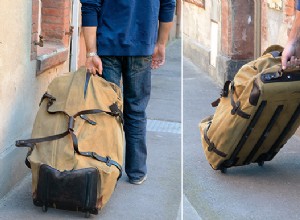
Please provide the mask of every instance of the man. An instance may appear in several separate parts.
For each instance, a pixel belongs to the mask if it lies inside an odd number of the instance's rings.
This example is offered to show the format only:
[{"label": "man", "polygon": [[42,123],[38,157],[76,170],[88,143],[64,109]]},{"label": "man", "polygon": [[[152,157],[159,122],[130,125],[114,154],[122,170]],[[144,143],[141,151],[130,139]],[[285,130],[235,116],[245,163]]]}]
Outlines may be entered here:
[{"label": "man", "polygon": [[133,184],[141,184],[146,180],[147,176],[146,157],[147,157],[146,140],[146,116],[145,111],[150,97],[151,83],[151,68],[156,69],[165,63],[165,49],[172,23],[175,5],[175,0],[81,0],[82,6],[82,23],[87,52],[86,65],[87,70],[93,73],[99,72],[105,79],[120,86],[121,75],[123,80],[124,116],[124,129],[126,142],[125,171],[129,178],[129,182]]},{"label": "man", "polygon": [[297,5],[296,10],[297,8],[295,19],[293,25],[289,34],[287,45],[286,45],[282,54],[282,68],[285,69],[290,66],[300,65],[300,59],[299,61],[300,55],[300,0],[297,0]]}]

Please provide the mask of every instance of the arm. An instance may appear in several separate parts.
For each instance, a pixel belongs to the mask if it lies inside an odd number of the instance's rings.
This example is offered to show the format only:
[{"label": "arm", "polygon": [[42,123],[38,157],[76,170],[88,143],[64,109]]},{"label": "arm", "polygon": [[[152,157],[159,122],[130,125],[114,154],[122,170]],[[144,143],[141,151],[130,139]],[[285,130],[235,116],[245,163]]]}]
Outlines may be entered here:
[{"label": "arm", "polygon": [[83,27],[83,33],[85,41],[87,58],[86,59],[85,65],[88,71],[95,75],[97,71],[101,76],[102,74],[102,62],[100,58],[97,54],[96,33],[97,27]]},{"label": "arm", "polygon": [[96,36],[98,21],[98,12],[100,11],[101,7],[100,0],[81,0],[82,8],[81,7],[82,13],[82,27],[84,39],[85,40],[86,50],[87,56],[85,65],[88,71],[92,73],[92,74],[96,74],[97,70],[101,75],[102,73],[102,64],[101,60],[97,54],[97,45],[96,40],[97,42]]},{"label": "arm", "polygon": [[154,69],[157,69],[165,63],[165,50],[168,39],[169,34],[173,24],[173,19],[175,7],[175,0],[161,0],[160,2],[159,21],[158,38],[155,47],[152,60],[152,65],[150,66]]},{"label": "arm", "polygon": [[[298,56],[299,58],[300,53],[299,49],[300,43],[300,12],[298,8],[299,6],[300,8],[300,4],[299,3],[297,7],[296,16],[293,25],[289,34],[288,42],[287,43],[282,54],[282,69],[285,69],[290,66],[299,65],[299,61],[295,62],[295,56]],[[289,58],[291,60],[288,62]]]},{"label": "arm", "polygon": [[169,33],[172,27],[173,23],[174,22],[160,22],[159,24],[158,35],[158,39],[156,44],[155,47],[152,59],[152,69],[156,69],[163,65],[165,62],[165,50],[168,39]]}]

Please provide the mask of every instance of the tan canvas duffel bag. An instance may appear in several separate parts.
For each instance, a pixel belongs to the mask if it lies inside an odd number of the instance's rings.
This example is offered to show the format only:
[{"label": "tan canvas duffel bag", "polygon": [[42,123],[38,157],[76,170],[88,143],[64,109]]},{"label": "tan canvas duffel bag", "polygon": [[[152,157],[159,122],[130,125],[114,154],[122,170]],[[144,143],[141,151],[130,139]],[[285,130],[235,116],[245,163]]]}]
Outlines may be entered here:
[{"label": "tan canvas duffel bag", "polygon": [[34,204],[42,207],[45,212],[48,206],[61,209],[84,211],[86,215],[95,214],[105,205],[113,193],[118,179],[121,175],[122,171],[124,138],[122,125],[123,119],[122,113],[123,103],[120,88],[98,76],[91,76],[84,67],[73,73],[68,73],[54,79],[49,86],[47,92],[43,95],[33,128],[32,139],[16,141],[16,147],[30,147],[26,160],[26,165],[32,169],[32,193]]},{"label": "tan canvas duffel bag", "polygon": [[[300,69],[291,69],[281,72],[281,59],[280,55],[283,48],[278,46],[272,46],[258,59],[248,63],[241,68],[235,76],[233,81],[227,81],[221,94],[221,98],[212,104],[217,107],[214,115],[207,118],[201,121],[200,126],[202,144],[205,155],[212,168],[225,172],[228,167],[246,165],[254,162],[263,165],[264,161],[271,161],[277,153],[295,132],[299,126],[300,122]],[[278,51],[269,52],[276,48]]]}]

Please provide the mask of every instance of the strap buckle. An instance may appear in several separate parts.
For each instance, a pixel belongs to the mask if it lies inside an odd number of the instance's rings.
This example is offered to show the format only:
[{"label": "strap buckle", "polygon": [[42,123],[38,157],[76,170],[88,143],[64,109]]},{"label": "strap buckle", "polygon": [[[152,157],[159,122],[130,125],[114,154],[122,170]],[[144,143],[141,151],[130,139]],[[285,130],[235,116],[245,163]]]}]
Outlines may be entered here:
[{"label": "strap buckle", "polygon": [[207,149],[209,152],[213,151],[214,147],[215,149],[214,143],[210,143]]},{"label": "strap buckle", "polygon": [[111,157],[107,156],[106,159],[106,165],[110,167],[112,165],[111,161]]},{"label": "strap buckle", "polygon": [[90,124],[92,125],[96,125],[97,123],[94,121],[90,119],[86,116],[87,115],[82,114],[81,113],[80,118],[86,121]]},{"label": "strap buckle", "polygon": [[71,117],[70,115],[68,125],[68,130],[73,131],[74,131],[74,125],[75,119],[72,115]]},{"label": "strap buckle", "polygon": [[111,115],[114,116],[119,116],[120,114],[119,115],[119,110],[117,104],[116,103],[112,104],[110,107],[109,105],[110,112],[111,110]]},{"label": "strap buckle", "polygon": [[41,99],[39,105],[39,107],[45,98],[48,98],[48,104],[47,104],[49,108],[51,105],[52,105],[55,100],[56,102],[56,98],[46,92],[46,94],[45,92]]},{"label": "strap buckle", "polygon": [[235,107],[233,107],[232,111],[231,109],[231,113],[232,115],[236,114],[236,113],[238,110],[241,104],[240,101],[238,101],[235,103]]}]

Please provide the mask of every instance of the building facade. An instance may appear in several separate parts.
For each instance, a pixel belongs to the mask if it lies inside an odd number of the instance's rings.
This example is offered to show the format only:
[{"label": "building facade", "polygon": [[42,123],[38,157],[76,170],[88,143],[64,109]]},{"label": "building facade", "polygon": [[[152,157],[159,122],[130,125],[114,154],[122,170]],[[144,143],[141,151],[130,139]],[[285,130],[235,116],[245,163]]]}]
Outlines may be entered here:
[{"label": "building facade", "polygon": [[190,59],[203,70],[211,75],[221,84],[228,79],[232,79],[236,72],[243,64],[260,56],[267,47],[273,44],[285,45],[295,14],[295,0],[256,0],[250,1],[228,0],[183,0],[183,23],[184,55]]}]

